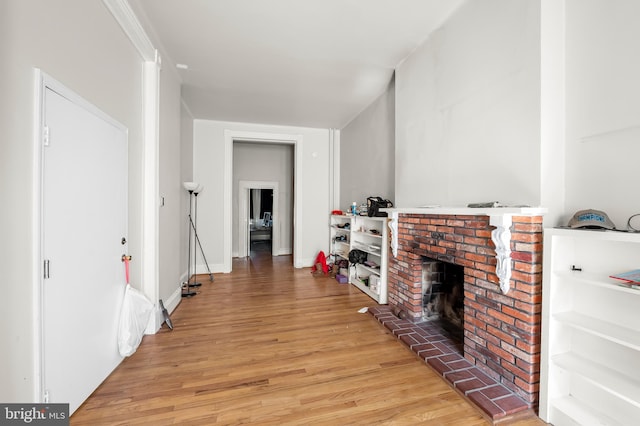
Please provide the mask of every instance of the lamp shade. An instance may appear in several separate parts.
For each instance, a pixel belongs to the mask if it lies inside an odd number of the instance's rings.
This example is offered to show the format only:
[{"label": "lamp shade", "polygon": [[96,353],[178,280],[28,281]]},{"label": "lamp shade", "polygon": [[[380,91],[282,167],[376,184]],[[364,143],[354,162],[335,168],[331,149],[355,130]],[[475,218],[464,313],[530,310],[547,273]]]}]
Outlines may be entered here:
[{"label": "lamp shade", "polygon": [[183,182],[183,185],[186,190],[191,192],[195,190],[199,187],[199,184],[194,182]]}]

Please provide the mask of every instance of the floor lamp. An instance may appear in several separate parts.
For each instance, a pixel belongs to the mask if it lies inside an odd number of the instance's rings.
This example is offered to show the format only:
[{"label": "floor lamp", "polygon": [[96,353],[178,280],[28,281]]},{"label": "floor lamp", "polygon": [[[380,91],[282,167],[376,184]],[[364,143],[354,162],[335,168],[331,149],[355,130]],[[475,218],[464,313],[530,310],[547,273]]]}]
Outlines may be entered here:
[{"label": "floor lamp", "polygon": [[[192,199],[194,191],[198,189],[199,184],[192,182],[184,182],[183,185],[185,189],[189,192],[189,221],[188,225],[189,229],[188,240],[188,260],[187,264],[188,268],[187,276],[187,280],[184,284],[182,290],[182,297],[191,297],[197,294],[195,291],[191,291],[191,287],[194,286],[191,282],[191,252],[192,246],[191,242],[192,228],[192,209],[193,199]],[[194,275],[195,273],[195,262],[194,264]],[[194,255],[195,258],[195,252]]]},{"label": "floor lamp", "polygon": [[[195,238],[194,245],[194,255],[195,257],[197,252],[196,248],[196,244],[200,248],[200,252],[207,268],[208,274],[209,272],[209,277],[210,281],[214,280],[213,274],[212,274],[210,269],[203,249],[198,236],[197,229],[198,196],[198,194],[202,192],[204,188],[203,185],[199,185],[193,192],[195,199],[195,207],[194,220],[191,224],[193,228]],[[195,259],[194,264],[195,266]]]},{"label": "floor lamp", "polygon": [[[198,243],[197,231],[195,223],[197,222],[197,197],[199,193],[203,190],[203,186],[201,184],[197,184],[196,188],[192,191],[195,201],[195,212],[192,217],[191,210],[191,199],[190,201],[190,209],[189,220],[191,229],[194,235],[193,242],[193,282],[189,283],[189,280],[187,284],[191,287],[198,287],[203,284],[199,282],[196,282],[197,270],[197,241]],[[191,249],[188,250],[191,251]]]}]

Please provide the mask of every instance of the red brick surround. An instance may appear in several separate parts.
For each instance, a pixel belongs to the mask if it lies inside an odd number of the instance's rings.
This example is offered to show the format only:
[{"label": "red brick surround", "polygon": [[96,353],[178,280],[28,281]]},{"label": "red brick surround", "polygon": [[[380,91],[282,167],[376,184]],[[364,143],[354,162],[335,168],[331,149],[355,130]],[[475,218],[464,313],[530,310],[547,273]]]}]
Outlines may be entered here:
[{"label": "red brick surround", "polygon": [[388,294],[391,309],[410,321],[417,322],[422,321],[422,288],[421,277],[423,256],[464,266],[465,270],[464,287],[464,357],[487,374],[520,396],[533,408],[537,407],[539,391],[542,283],[542,216],[513,216],[511,229],[512,271],[510,283],[511,287],[506,295],[502,293],[496,271],[495,245],[492,240],[489,216],[398,214],[398,244],[397,257],[389,255]]}]

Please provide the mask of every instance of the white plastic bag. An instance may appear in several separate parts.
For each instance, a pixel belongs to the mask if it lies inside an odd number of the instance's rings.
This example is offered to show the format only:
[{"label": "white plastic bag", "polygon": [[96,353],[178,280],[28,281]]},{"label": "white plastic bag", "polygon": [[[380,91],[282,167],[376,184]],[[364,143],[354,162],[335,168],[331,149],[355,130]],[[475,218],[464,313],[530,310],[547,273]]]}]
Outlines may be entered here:
[{"label": "white plastic bag", "polygon": [[122,306],[118,332],[118,346],[120,355],[124,357],[132,355],[137,349],[141,341],[148,322],[153,309],[153,305],[144,295],[127,283]]}]

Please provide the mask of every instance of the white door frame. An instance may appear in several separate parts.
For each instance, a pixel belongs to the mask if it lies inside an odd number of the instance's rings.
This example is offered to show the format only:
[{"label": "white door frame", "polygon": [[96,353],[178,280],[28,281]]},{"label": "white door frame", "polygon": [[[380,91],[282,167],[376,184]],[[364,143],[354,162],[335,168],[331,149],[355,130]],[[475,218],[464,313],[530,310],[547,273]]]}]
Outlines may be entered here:
[{"label": "white door frame", "polygon": [[272,255],[276,255],[279,251],[280,247],[280,233],[279,196],[279,182],[259,181],[246,181],[240,180],[239,185],[238,203],[239,205],[239,224],[238,257],[245,257],[249,255],[250,247],[250,234],[249,229],[250,225],[248,216],[250,191],[252,189],[271,189],[273,192],[273,200],[272,215],[275,219],[272,226]]},{"label": "white door frame", "polygon": [[299,134],[286,134],[244,131],[236,131],[227,129],[224,133],[225,143],[225,160],[223,206],[224,210],[224,248],[223,252],[224,260],[224,272],[232,272],[232,221],[234,212],[232,208],[233,174],[233,141],[243,142],[250,141],[250,142],[294,145],[294,189],[293,212],[293,259],[294,267],[299,268],[304,266],[300,256],[300,233],[296,225],[301,222],[301,213],[297,206],[302,197],[300,185],[298,184],[302,161],[302,148],[303,136]]}]

